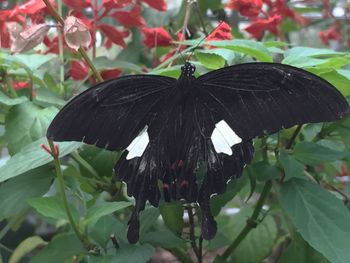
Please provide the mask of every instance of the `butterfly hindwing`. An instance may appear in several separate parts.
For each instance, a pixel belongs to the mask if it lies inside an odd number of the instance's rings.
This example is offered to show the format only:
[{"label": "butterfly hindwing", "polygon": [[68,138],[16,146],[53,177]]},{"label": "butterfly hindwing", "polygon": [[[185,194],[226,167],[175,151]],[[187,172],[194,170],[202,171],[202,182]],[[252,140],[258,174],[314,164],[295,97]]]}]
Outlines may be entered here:
[{"label": "butterfly hindwing", "polygon": [[47,133],[47,137],[59,141],[69,141],[67,140],[81,141],[111,150],[124,150],[152,118],[156,118],[158,102],[162,100],[169,92],[175,86],[176,80],[171,78],[159,76],[145,75],[136,75],[123,77],[113,80],[104,82],[89,89],[73,99],[62,109],[52,122]]}]

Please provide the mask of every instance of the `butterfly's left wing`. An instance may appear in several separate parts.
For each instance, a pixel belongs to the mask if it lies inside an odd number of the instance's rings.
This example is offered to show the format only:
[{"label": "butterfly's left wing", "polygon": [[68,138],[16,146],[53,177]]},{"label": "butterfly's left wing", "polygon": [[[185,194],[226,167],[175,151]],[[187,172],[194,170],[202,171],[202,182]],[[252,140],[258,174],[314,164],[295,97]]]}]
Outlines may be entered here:
[{"label": "butterfly's left wing", "polygon": [[216,109],[221,112],[223,118],[236,133],[242,138],[252,138],[266,134],[270,134],[283,128],[287,128],[297,124],[321,122],[338,120],[349,113],[349,105],[343,96],[331,84],[315,75],[301,69],[286,65],[274,63],[248,63],[228,67],[207,73],[198,78],[201,87],[202,97]]},{"label": "butterfly's left wing", "polygon": [[115,79],[101,83],[91,88],[80,94],[67,103],[56,116],[50,125],[47,132],[47,137],[57,141],[80,141],[110,150],[124,150],[138,134],[158,113],[157,106],[160,101],[165,98],[176,84],[176,79],[161,76],[151,75],[133,75]]}]

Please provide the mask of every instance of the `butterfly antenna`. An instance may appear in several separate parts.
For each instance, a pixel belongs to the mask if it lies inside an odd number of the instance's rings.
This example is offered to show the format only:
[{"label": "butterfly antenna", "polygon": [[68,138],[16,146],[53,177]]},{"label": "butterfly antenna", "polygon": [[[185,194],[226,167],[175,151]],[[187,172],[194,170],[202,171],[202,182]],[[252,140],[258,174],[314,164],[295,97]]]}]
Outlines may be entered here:
[{"label": "butterfly antenna", "polygon": [[209,35],[210,35],[218,28],[219,28],[222,23],[224,23],[224,20],[221,20],[218,25],[209,32],[209,34],[205,34],[205,35],[198,43],[193,49],[191,53],[188,57],[187,61],[189,61],[189,60],[192,56],[193,55],[195,50],[207,39]]}]

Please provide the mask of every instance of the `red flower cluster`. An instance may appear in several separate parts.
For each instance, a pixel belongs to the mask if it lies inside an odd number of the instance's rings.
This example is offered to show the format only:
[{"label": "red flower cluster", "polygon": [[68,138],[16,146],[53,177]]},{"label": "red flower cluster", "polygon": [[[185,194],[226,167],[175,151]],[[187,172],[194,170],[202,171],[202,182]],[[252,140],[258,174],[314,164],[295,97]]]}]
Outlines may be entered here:
[{"label": "red flower cluster", "polygon": [[330,28],[326,30],[320,32],[319,35],[322,41],[325,45],[329,45],[329,41],[332,40],[340,40],[342,39],[342,35],[340,31],[340,27],[339,23],[335,22],[330,26]]},{"label": "red flower cluster", "polygon": [[[246,0],[230,0],[226,7],[230,9],[237,10],[242,16],[246,16],[252,20],[252,23],[245,28],[246,31],[250,33],[253,37],[258,38],[262,36],[265,31],[268,31],[275,35],[279,35],[280,30],[279,29],[283,18],[287,17],[293,19],[297,24],[304,25],[308,23],[307,19],[296,12],[293,9],[289,8],[285,0],[254,0],[250,1]],[[267,12],[263,11],[263,6],[264,2],[268,8]]]},{"label": "red flower cluster", "polygon": [[230,26],[230,25],[225,22],[221,22],[217,28],[206,38],[207,41],[214,40],[231,40],[232,38],[232,30]]},{"label": "red flower cluster", "polygon": [[242,16],[251,17],[257,17],[260,13],[262,9],[263,4],[262,0],[231,0],[227,5],[226,7],[230,9],[237,10]]}]

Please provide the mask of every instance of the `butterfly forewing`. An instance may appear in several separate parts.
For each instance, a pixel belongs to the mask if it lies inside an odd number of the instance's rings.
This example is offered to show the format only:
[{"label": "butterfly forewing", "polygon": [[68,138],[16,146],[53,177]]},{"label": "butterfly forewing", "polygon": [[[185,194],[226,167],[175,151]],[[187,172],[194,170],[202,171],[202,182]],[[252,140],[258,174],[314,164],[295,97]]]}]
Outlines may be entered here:
[{"label": "butterfly forewing", "polygon": [[313,122],[333,121],[339,119],[349,113],[349,109],[348,104],[342,95],[328,82],[306,71],[282,64],[272,63],[246,63],[248,64],[237,65],[213,71],[202,76],[198,79],[206,93],[203,98],[212,102],[225,118],[229,125],[241,136],[245,138],[252,138],[265,134],[269,134],[288,127],[298,124]]},{"label": "butterfly forewing", "polygon": [[156,118],[158,112],[157,105],[175,86],[176,80],[171,78],[159,76],[145,75],[136,75],[124,77],[101,83],[94,87],[89,89],[73,99],[63,108],[55,118],[48,129],[47,137],[59,141],[69,141],[67,140],[81,141],[111,150],[124,150],[147,124],[152,118]]}]

